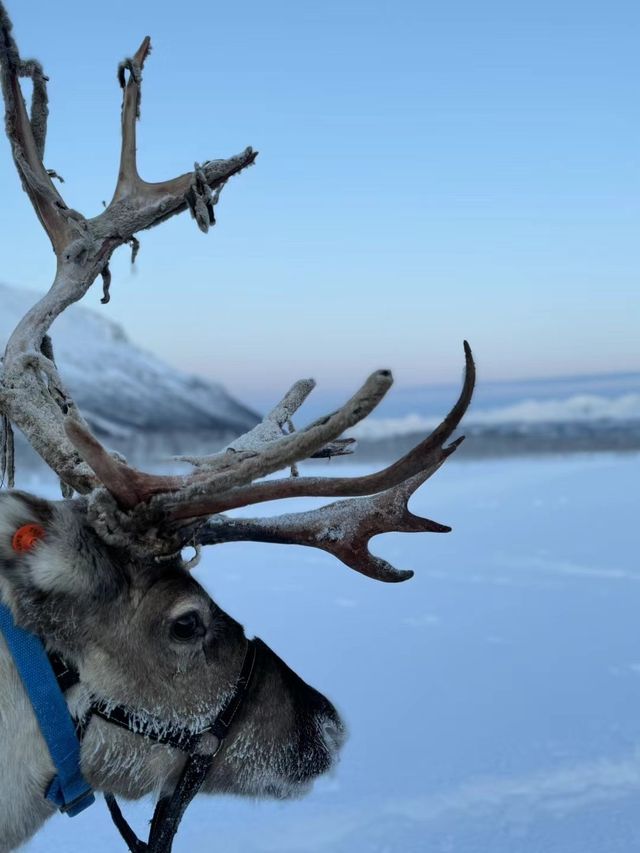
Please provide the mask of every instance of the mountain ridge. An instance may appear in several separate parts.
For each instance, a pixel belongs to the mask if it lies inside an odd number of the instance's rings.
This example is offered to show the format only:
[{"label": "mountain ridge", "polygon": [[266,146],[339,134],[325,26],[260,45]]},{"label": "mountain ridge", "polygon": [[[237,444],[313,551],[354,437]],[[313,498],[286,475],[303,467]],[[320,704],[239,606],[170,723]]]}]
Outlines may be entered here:
[{"label": "mountain ridge", "polygon": [[[237,401],[221,384],[176,369],[132,343],[119,324],[82,305],[72,305],[52,324],[51,335],[56,359],[62,378],[82,413],[101,440],[125,453],[181,453],[210,445],[213,449],[255,425],[260,417],[247,406]],[[0,345],[3,350],[9,336],[21,318],[40,296],[37,292],[0,283]]]}]

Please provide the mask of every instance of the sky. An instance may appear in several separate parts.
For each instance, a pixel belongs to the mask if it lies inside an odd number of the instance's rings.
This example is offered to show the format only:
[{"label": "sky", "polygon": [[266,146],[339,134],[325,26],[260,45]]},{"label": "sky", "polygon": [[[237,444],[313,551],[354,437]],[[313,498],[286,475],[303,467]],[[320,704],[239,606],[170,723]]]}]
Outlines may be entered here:
[{"label": "sky", "polygon": [[[152,181],[189,171],[194,162],[228,156],[250,144],[260,152],[256,165],[228,183],[217,208],[218,225],[205,237],[186,213],[141,236],[141,252],[133,273],[126,248],[114,256],[111,304],[101,307],[99,281],[83,302],[121,323],[134,341],[182,368],[220,380],[247,401],[274,399],[299,376],[315,376],[329,392],[353,389],[372,369],[391,367],[401,387],[457,380],[462,368],[462,339],[470,339],[484,380],[638,370],[640,366],[638,260],[640,205],[640,122],[638,118],[640,6],[632,2],[428,2],[372,0],[217,3],[189,0],[176,4],[118,0],[105,3],[8,1],[23,56],[38,56],[51,80],[46,166],[64,175],[63,193],[68,205],[94,216],[113,193],[119,150],[120,91],[115,78],[116,64],[150,34],[155,48],[145,68],[139,141],[139,172]],[[54,257],[16,178],[5,139],[0,140],[0,281],[42,290],[53,280]]]}]

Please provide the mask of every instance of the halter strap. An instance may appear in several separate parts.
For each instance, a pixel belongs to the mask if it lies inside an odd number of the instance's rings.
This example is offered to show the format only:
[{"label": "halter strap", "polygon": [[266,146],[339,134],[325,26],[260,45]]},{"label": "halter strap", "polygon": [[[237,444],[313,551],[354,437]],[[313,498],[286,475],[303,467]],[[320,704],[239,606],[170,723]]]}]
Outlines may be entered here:
[{"label": "halter strap", "polygon": [[[112,820],[131,853],[170,853],[174,839],[185,811],[202,786],[240,707],[247,694],[255,667],[258,640],[248,640],[243,663],[233,693],[211,724],[196,733],[181,729],[174,729],[163,734],[140,728],[136,720],[136,727],[132,729],[127,723],[136,719],[122,706],[117,706],[105,715],[92,708],[91,713],[96,714],[106,720],[134,732],[148,736],[154,740],[184,750],[188,755],[182,773],[172,793],[160,799],[156,805],[147,842],[140,840],[124,816],[114,795],[105,792],[105,798]],[[202,736],[212,732],[218,739],[218,745],[214,753],[202,754],[196,751]],[[188,749],[178,743],[190,745]],[[117,708],[118,712],[114,718],[113,713]]]},{"label": "halter strap", "polygon": [[44,796],[72,818],[91,805],[95,800],[91,787],[83,778],[80,765],[80,743],[63,694],[57,683],[57,677],[40,638],[16,625],[10,610],[5,604],[0,602],[0,631],[3,635],[29,699],[55,768],[56,773]]},{"label": "halter strap", "polygon": [[[56,769],[56,774],[44,795],[70,816],[76,815],[95,802],[93,791],[83,778],[80,767],[80,742],[93,716],[185,752],[187,757],[182,773],[172,793],[160,799],[155,808],[148,842],[141,841],[127,822],[113,794],[105,792],[105,799],[115,826],[132,853],[169,853],[184,812],[201,787],[247,694],[255,668],[259,639],[248,640],[240,672],[231,696],[211,723],[197,731],[181,727],[173,727],[163,730],[160,721],[144,722],[124,705],[108,706],[93,704],[82,722],[75,726],[63,695],[80,681],[79,673],[55,653],[48,653],[39,637],[17,626],[8,607],[0,601],[0,628],[31,703],[41,731]],[[218,744],[213,753],[199,753],[201,737],[209,733],[217,736]]]},{"label": "halter strap", "polygon": [[[214,734],[220,742],[225,738],[242,703],[255,666],[256,652],[256,641],[249,639],[239,675],[232,694],[216,717],[210,723],[195,731],[186,727],[176,726],[167,727],[161,720],[147,716],[141,718],[139,714],[124,705],[107,705],[103,703],[93,703],[89,708],[81,725],[84,734],[93,715],[133,733],[141,735],[159,743],[173,747],[189,754],[199,752],[199,741],[204,734]],[[71,672],[68,668],[57,677],[62,690],[68,689],[63,686],[64,681],[70,684],[78,682],[79,678],[74,681]]]},{"label": "halter strap", "polygon": [[112,819],[121,836],[132,853],[169,853],[174,839],[185,811],[200,789],[213,762],[215,755],[210,755],[192,755],[188,757],[179,780],[172,794],[162,798],[158,802],[152,819],[148,843],[139,839],[125,818],[115,797],[108,792],[104,796]]}]

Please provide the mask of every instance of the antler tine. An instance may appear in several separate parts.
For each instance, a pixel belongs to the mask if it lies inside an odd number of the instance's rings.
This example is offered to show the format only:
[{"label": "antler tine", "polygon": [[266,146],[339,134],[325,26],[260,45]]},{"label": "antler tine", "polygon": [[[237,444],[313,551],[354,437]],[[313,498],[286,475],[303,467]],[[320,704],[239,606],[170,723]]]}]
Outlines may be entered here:
[{"label": "antler tine", "polygon": [[282,435],[278,438],[259,445],[260,451],[221,455],[217,469],[178,477],[157,476],[138,471],[113,458],[91,434],[87,427],[70,417],[65,420],[66,434],[90,468],[123,508],[132,509],[155,495],[152,508],[155,513],[164,509],[165,504],[188,504],[193,497],[229,491],[306,458],[337,439],[343,432],[363,419],[377,406],[393,383],[390,371],[380,370],[371,375],[355,395],[337,411],[296,432]]},{"label": "antler tine", "polygon": [[301,430],[286,435],[276,441],[268,443],[256,456],[243,459],[236,466],[192,485],[176,496],[169,496],[169,502],[187,505],[192,500],[207,494],[217,494],[250,482],[305,459],[328,443],[334,441],[345,431],[368,416],[384,397],[394,381],[389,370],[379,370],[371,375],[349,401],[336,411],[319,419]]},{"label": "antler tine", "polygon": [[97,480],[114,496],[121,507],[129,510],[148,499],[150,495],[179,489],[184,484],[184,478],[178,476],[162,475],[151,475],[133,468],[107,451],[85,424],[69,416],[64,423],[66,435],[96,476]]},{"label": "antler tine", "polygon": [[123,90],[121,158],[118,177],[113,197],[106,210],[92,221],[99,230],[111,230],[116,222],[124,242],[131,239],[137,231],[149,228],[182,211],[188,207],[201,230],[206,233],[215,222],[214,209],[221,191],[228,179],[254,163],[258,153],[249,147],[239,154],[225,160],[205,161],[202,165],[195,163],[193,171],[161,182],[149,182],[142,179],[138,171],[136,151],[136,123],[140,116],[142,73],[145,62],[151,51],[151,40],[147,35],[133,57],[126,59],[118,65],[118,79]]},{"label": "antler tine", "polygon": [[256,453],[267,444],[287,434],[283,427],[290,422],[293,416],[314,389],[316,384],[314,379],[301,379],[294,383],[277,405],[254,428],[235,439],[222,450],[213,454],[202,456],[178,456],[177,460],[188,462],[196,467],[210,470],[220,467],[221,460],[231,451],[235,453],[242,452]]},{"label": "antler tine", "polygon": [[170,518],[176,520],[224,512],[228,510],[262,502],[287,498],[310,496],[321,497],[350,497],[376,494],[397,485],[424,471],[436,469],[462,442],[462,436],[446,448],[442,446],[457,427],[470,402],[475,384],[475,367],[470,346],[464,341],[465,375],[463,386],[458,399],[449,413],[431,434],[399,460],[386,468],[372,474],[359,477],[304,477],[280,479],[261,482],[223,492],[203,483],[196,484],[177,495],[162,496],[154,500],[161,501]]},{"label": "antler tine", "polygon": [[[121,155],[119,173],[113,199],[115,201],[132,192],[140,181],[137,168],[136,143],[136,123],[140,115],[142,71],[146,59],[151,51],[151,38],[147,35],[132,58],[124,60],[118,67],[118,79],[123,90]],[[127,82],[125,73],[128,69],[129,77]]]},{"label": "antler tine", "polygon": [[373,579],[389,583],[401,582],[410,579],[414,573],[410,570],[398,570],[385,560],[370,553],[369,542],[373,537],[386,532],[448,532],[452,528],[415,515],[408,510],[408,500],[415,491],[434,471],[428,470],[401,484],[374,496],[349,499],[333,503],[316,510],[268,518],[231,519],[219,514],[213,517],[195,534],[196,544],[207,545],[244,540],[299,545],[318,548],[330,553],[352,569]]},{"label": "antler tine", "polygon": [[[11,145],[13,156],[23,187],[51,241],[56,254],[60,253],[70,236],[67,206],[52,181],[51,177],[42,162],[45,144],[48,111],[47,102],[46,78],[40,64],[34,60],[22,60],[12,33],[12,24],[3,3],[0,1],[0,74],[5,105],[6,131]],[[33,81],[33,91],[31,116],[27,112],[19,81],[19,77],[30,77]]]},{"label": "antler tine", "polygon": [[[315,379],[304,379],[296,382],[273,409],[269,412],[257,426],[235,439],[222,450],[213,454],[201,456],[185,455],[176,457],[177,460],[187,462],[200,469],[215,470],[229,466],[229,452],[255,455],[271,442],[280,440],[282,436],[291,434],[285,431],[285,426],[291,427],[292,417],[315,387]],[[312,453],[309,458],[327,458],[351,453],[356,439],[348,438],[334,440]]]}]

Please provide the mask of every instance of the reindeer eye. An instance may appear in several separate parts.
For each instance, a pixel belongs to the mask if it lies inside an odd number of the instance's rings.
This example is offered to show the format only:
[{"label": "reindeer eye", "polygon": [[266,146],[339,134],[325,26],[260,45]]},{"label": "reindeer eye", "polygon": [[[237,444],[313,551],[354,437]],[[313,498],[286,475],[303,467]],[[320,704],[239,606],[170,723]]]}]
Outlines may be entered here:
[{"label": "reindeer eye", "polygon": [[204,626],[200,615],[195,611],[191,611],[182,615],[173,621],[170,629],[172,638],[179,641],[187,641],[192,640],[204,633]]}]

